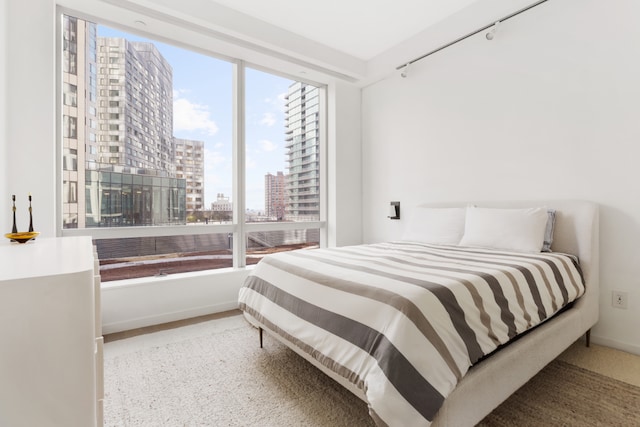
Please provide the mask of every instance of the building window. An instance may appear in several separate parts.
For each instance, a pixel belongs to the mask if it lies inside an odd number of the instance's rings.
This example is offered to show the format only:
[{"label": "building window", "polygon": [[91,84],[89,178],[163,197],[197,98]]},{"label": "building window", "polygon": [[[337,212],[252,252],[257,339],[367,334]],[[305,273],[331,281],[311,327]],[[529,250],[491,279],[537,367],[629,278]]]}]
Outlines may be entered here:
[{"label": "building window", "polygon": [[[62,235],[92,235],[96,237],[103,281],[158,274],[159,269],[168,274],[180,272],[253,264],[267,253],[319,245],[322,226],[320,187],[322,173],[320,154],[322,119],[318,99],[324,95],[324,88],[281,77],[236,63],[225,61],[74,18],[65,16],[64,21],[73,21],[75,33],[84,33],[74,45],[64,42],[63,55],[70,56],[66,49],[88,51],[86,64],[76,64],[77,82],[89,82],[90,88],[77,85],[76,94],[95,93],[95,99],[81,102],[65,92],[63,104],[83,105],[74,115],[64,113],[64,135],[94,135],[91,143],[77,144],[86,148],[64,162],[62,174],[68,173],[73,163],[77,170],[76,196],[70,196],[71,184],[67,184],[62,202],[63,220]],[[234,103],[245,105],[246,116],[241,120],[234,118]],[[234,135],[246,135],[236,148],[243,155],[234,157]],[[234,80],[245,85],[244,90],[234,90]],[[96,74],[92,80],[82,78],[92,70]],[[245,99],[233,99],[234,93],[245,93]],[[63,80],[68,77],[68,67],[62,67]],[[236,182],[247,182],[244,188],[234,188]],[[141,229],[147,226],[154,226],[152,233]],[[245,129],[237,129],[238,123],[245,123]],[[244,173],[243,180],[233,176]],[[77,46],[82,39],[87,45]]]},{"label": "building window", "polygon": [[65,83],[63,91],[63,104],[67,106],[73,107],[77,107],[77,86],[69,83]]},{"label": "building window", "polygon": [[77,117],[70,116],[66,114],[63,118],[63,136],[66,138],[77,139]]}]

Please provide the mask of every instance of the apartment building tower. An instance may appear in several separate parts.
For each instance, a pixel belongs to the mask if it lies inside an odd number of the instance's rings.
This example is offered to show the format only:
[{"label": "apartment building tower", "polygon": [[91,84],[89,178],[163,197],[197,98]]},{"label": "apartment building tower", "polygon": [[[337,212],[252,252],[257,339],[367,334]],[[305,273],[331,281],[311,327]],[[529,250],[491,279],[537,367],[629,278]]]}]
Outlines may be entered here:
[{"label": "apartment building tower", "polygon": [[287,208],[286,219],[300,221],[315,221],[320,219],[320,159],[319,110],[320,106],[319,91],[317,87],[301,82],[296,82],[288,87],[285,106],[287,162],[288,166],[287,191]]},{"label": "apartment building tower", "polygon": [[63,228],[83,228],[85,224],[84,214],[85,208],[84,197],[79,197],[78,191],[84,193],[85,168],[95,168],[98,160],[97,115],[97,86],[96,25],[73,17],[65,16],[63,22],[63,46],[62,69],[63,82],[62,97],[63,125],[62,140],[62,198]]},{"label": "apartment building tower", "polygon": [[173,131],[173,105],[172,68],[152,43],[132,42],[122,38],[98,37],[97,24],[64,15],[63,22],[62,75],[63,79],[62,100],[62,219],[64,228],[141,225],[184,224],[186,220],[186,182],[176,177]]},{"label": "apartment building tower", "polygon": [[152,43],[129,41],[123,38],[98,37],[97,42],[99,105],[98,109],[99,139],[100,146],[99,161],[102,165],[120,165],[138,169],[155,170],[155,175],[171,177],[175,176],[173,141],[173,107],[172,68]]},{"label": "apartment building tower", "polygon": [[204,141],[200,141],[174,138],[176,178],[186,179],[186,207],[187,211],[200,211],[204,209]]},{"label": "apartment building tower", "polygon": [[268,173],[265,177],[265,214],[268,218],[280,221],[285,218],[287,202],[286,180],[287,176],[282,171],[278,171],[275,175]]}]

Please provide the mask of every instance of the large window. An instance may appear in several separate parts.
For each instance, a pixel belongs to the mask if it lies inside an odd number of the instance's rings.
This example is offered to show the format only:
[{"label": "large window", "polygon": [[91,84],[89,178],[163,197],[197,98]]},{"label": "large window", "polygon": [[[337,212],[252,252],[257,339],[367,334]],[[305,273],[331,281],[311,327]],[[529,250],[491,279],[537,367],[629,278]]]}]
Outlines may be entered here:
[{"label": "large window", "polygon": [[[246,156],[246,210],[245,221],[250,224],[269,223],[317,223],[320,219],[320,168],[319,105],[320,91],[318,87],[250,68],[246,68],[246,118],[245,152]],[[251,263],[264,254],[266,249],[277,250],[319,246],[319,228],[314,228],[265,230],[247,233],[247,264]]]},{"label": "large window", "polygon": [[69,16],[62,16],[60,130],[62,235],[93,235],[98,250],[103,281],[152,276],[251,264],[267,253],[319,245],[321,232],[321,144],[324,88],[248,67],[240,61],[226,61]]}]

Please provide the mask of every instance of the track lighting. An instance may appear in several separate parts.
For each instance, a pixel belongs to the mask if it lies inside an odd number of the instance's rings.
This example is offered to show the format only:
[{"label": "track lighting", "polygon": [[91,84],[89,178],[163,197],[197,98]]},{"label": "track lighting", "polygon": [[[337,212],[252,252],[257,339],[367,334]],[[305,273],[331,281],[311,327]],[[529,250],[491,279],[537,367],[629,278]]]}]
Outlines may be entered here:
[{"label": "track lighting", "polygon": [[489,32],[487,32],[485,36],[487,40],[493,40],[494,37],[498,27],[499,21],[497,21]]},{"label": "track lighting", "polygon": [[407,63],[404,67],[402,73],[401,71],[401,76],[402,78],[406,78],[408,75],[408,71],[410,64],[411,63]]},{"label": "track lighting", "polygon": [[498,24],[530,10],[538,6],[547,2],[549,0],[538,0],[534,3],[503,17],[491,24],[487,24],[474,31],[473,31],[437,48],[426,53],[406,63],[398,65],[395,69],[397,71],[403,69],[402,77],[406,77],[407,73],[407,66],[430,56],[447,48],[485,31],[490,30],[489,32],[485,33],[486,40],[493,40]]}]

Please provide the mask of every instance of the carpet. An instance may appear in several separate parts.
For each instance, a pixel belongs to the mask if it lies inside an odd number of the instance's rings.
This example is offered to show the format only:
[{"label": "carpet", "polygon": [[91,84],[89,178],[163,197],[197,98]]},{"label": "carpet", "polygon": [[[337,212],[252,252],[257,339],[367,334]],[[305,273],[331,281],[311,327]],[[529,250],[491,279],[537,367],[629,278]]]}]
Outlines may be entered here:
[{"label": "carpet", "polygon": [[[264,349],[259,348],[257,331],[240,316],[235,316],[110,342],[105,345],[105,426],[266,426],[373,426],[365,404],[276,340],[266,335]],[[561,361],[554,361],[479,424],[483,427],[524,426],[640,426],[640,388],[595,373]]]}]

